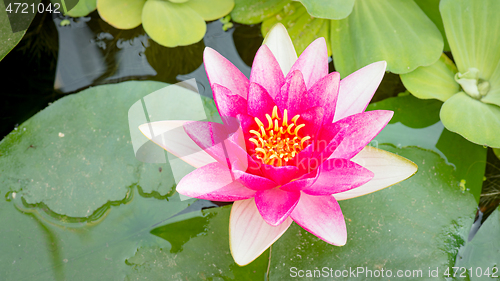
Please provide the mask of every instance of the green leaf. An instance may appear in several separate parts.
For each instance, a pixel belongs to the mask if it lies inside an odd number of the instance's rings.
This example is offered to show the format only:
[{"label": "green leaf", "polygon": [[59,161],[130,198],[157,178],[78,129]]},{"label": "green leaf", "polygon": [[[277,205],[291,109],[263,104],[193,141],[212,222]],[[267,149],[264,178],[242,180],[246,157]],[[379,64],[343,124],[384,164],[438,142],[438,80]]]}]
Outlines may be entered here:
[{"label": "green leaf", "polygon": [[[4,1],[1,1],[0,6],[0,60],[2,60],[21,40],[26,32],[26,30],[19,31],[14,33],[12,31],[11,24],[9,20],[8,13],[6,10],[5,3]],[[29,20],[28,26],[31,22],[34,16],[34,13]],[[13,10],[15,11],[16,7],[14,5]]]},{"label": "green leaf", "polygon": [[67,15],[71,16],[72,17],[81,17],[86,16],[90,13],[96,10],[97,4],[97,0],[79,0],[75,7],[68,11]]},{"label": "green leaf", "polygon": [[309,14],[314,17],[318,18],[331,19],[338,20],[346,18],[352,11],[355,1],[356,0],[299,0],[306,8]]},{"label": "green leaf", "polygon": [[494,105],[482,103],[481,101],[472,98],[463,92],[459,92],[447,100],[443,105],[440,113],[440,117],[443,123],[448,130],[458,133],[470,141],[482,145],[498,148],[500,148],[500,138],[497,136],[500,131],[500,107]]},{"label": "green leaf", "polygon": [[211,1],[203,0],[189,0],[186,5],[188,6],[200,15],[205,21],[209,21],[218,19],[228,14],[233,9],[234,5],[234,0],[209,0]]},{"label": "green leaf", "polygon": [[479,78],[489,82],[490,86],[490,90],[485,97],[481,98],[481,102],[493,104],[500,106],[500,38],[498,35],[500,32],[500,17],[497,16],[500,9],[500,2],[495,0],[478,1],[454,0],[445,0],[440,2],[440,9],[442,16],[445,29],[453,56],[460,73],[466,73],[469,69],[474,68],[479,69]]},{"label": "green leaf", "polygon": [[444,44],[444,48],[443,48],[445,52],[449,52],[450,50],[449,44],[447,40],[445,32],[443,23],[439,9],[439,4],[440,0],[414,0],[416,4],[420,7],[425,14],[429,17],[439,30],[443,38]]},{"label": "green leaf", "polygon": [[235,5],[233,10],[231,14],[232,19],[236,22],[244,24],[256,24],[262,22],[266,18],[274,15],[280,11],[287,4],[291,2],[291,0],[235,0]]},{"label": "green leaf", "polygon": [[[329,21],[312,17],[308,14],[306,8],[301,4],[297,2],[293,2],[288,4],[277,14],[264,20],[261,27],[264,37],[276,23],[280,22],[286,27],[291,39],[292,39],[296,52],[300,54],[306,49],[309,44],[319,37],[324,37],[328,42],[329,30]],[[331,55],[330,49],[328,49],[329,55]]]},{"label": "green leaf", "polygon": [[144,29],[152,39],[161,45],[168,47],[183,46],[195,43],[202,39],[206,32],[206,24],[201,16],[189,7],[188,3],[179,4],[171,3],[167,1],[159,0],[148,0],[144,6],[142,13],[142,20]]},{"label": "green leaf", "polygon": [[[27,279],[50,280],[122,280],[129,269],[124,260],[134,255],[139,247],[153,246],[170,247],[167,242],[149,233],[152,229],[188,206],[194,200],[180,201],[177,193],[171,197],[161,197],[145,194],[135,188],[128,189],[129,195],[125,200],[105,205],[100,211],[93,214],[95,221],[86,221],[64,216],[55,215],[41,206],[26,204],[19,194],[10,192],[6,195],[7,200],[0,200],[0,246],[2,250],[0,257],[0,268],[3,280],[23,280]],[[0,193],[5,194],[4,185]]]},{"label": "green leaf", "polygon": [[[393,186],[371,194],[339,202],[346,221],[348,235],[347,244],[341,248],[328,244],[294,224],[287,231],[273,246],[272,250],[270,280],[281,280],[291,276],[294,266],[296,273],[299,269],[322,270],[326,267],[327,274],[333,273],[337,270],[355,270],[359,267],[375,274],[383,268],[387,276],[390,269],[393,279],[399,270],[421,270],[420,276],[429,279],[429,269],[434,270],[438,267],[441,274],[445,268],[455,265],[455,258],[459,248],[464,244],[476,207],[473,197],[468,193],[463,193],[452,185],[457,179],[452,176],[452,169],[438,154],[415,147],[399,149],[387,145],[381,148],[405,157],[418,164],[420,170],[413,177]],[[357,276],[360,280],[370,280],[377,276],[364,273]],[[440,280],[445,280],[440,274]]]},{"label": "green leaf", "polygon": [[168,241],[172,247],[144,247],[139,249],[135,255],[127,260],[127,264],[131,265],[133,271],[127,276],[127,280],[147,279],[154,280],[263,280],[267,271],[269,251],[265,252],[257,259],[248,266],[240,267],[234,261],[230,253],[229,244],[229,233],[228,226],[231,205],[219,208],[190,213],[170,219],[165,226],[154,229],[151,233]]},{"label": "green leaf", "polygon": [[460,91],[460,85],[455,81],[454,77],[457,72],[456,66],[453,63],[446,55],[442,54],[439,60],[429,66],[422,66],[409,73],[401,74],[401,79],[404,85],[412,94],[421,99],[437,99],[443,101],[443,102],[455,94]]},{"label": "green leaf", "polygon": [[[93,87],[78,94],[64,97],[37,114],[22,124],[0,142],[0,189],[18,192],[28,204],[42,203],[53,212],[62,215],[85,218],[91,215],[107,202],[123,200],[129,192],[129,187],[139,185],[148,192],[155,191],[162,195],[167,194],[174,183],[169,163],[157,164],[142,163],[135,158],[131,140],[128,119],[128,109],[142,97],[168,85],[160,82],[128,82],[120,84]],[[173,100],[170,106],[164,109],[171,114],[186,112],[187,107],[179,107],[183,99]],[[159,172],[160,166],[163,172]]]},{"label": "green leaf", "polygon": [[147,0],[99,0],[97,3],[97,9],[101,18],[109,24],[114,27],[120,29],[132,29],[138,26],[142,23],[142,11],[145,4]]},{"label": "green leaf", "polygon": [[[492,280],[487,276],[485,275],[487,268],[490,275],[496,272],[495,276],[500,276],[500,240],[497,238],[500,237],[500,211],[497,209],[483,224],[475,236],[472,241],[468,242],[460,251],[455,266],[460,267],[464,267],[468,269],[472,267],[472,273],[467,270],[471,281],[480,280]],[[493,267],[497,267],[494,272]]]},{"label": "green leaf", "polygon": [[431,65],[439,58],[443,49],[443,39],[437,28],[413,0],[403,1],[394,0],[380,1],[366,1],[360,0],[355,3],[353,11],[345,20],[331,20],[331,43],[335,68],[344,77],[360,68],[374,62],[383,60],[387,61],[387,70],[399,74],[411,72],[418,67]]},{"label": "green leaf", "polygon": [[485,172],[485,164],[487,151],[486,148],[468,141],[461,136],[451,132],[443,128],[443,124],[439,122],[439,114],[442,102],[435,100],[422,100],[410,95],[405,95],[395,98],[390,98],[379,102],[373,103],[368,106],[367,110],[389,110],[394,111],[394,115],[390,122],[386,127],[375,139],[371,144],[374,145],[389,143],[398,147],[411,146],[417,146],[423,148],[432,150],[440,154],[447,162],[454,166],[454,174],[458,181],[453,185],[458,189],[467,190],[474,195],[477,202],[480,196]]},{"label": "green leaf", "polygon": [[496,155],[499,160],[500,158],[500,148],[493,148],[493,151],[495,155]]}]

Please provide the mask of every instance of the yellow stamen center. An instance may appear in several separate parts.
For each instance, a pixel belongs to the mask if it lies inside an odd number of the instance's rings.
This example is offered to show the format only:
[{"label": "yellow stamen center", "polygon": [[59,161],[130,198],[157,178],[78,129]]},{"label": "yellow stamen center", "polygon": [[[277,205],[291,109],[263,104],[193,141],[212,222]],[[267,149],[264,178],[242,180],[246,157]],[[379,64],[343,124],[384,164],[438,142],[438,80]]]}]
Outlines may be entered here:
[{"label": "yellow stamen center", "polygon": [[292,119],[288,119],[287,111],[285,108],[282,120],[278,115],[278,109],[275,105],[272,112],[272,115],[266,114],[267,124],[268,122],[267,128],[259,118],[255,117],[255,121],[259,129],[248,131],[254,135],[254,136],[248,140],[255,145],[255,156],[265,164],[280,166],[286,165],[286,163],[297,155],[306,146],[306,142],[312,137],[308,136],[300,137],[298,132],[306,125],[297,123],[301,115],[295,115]]}]

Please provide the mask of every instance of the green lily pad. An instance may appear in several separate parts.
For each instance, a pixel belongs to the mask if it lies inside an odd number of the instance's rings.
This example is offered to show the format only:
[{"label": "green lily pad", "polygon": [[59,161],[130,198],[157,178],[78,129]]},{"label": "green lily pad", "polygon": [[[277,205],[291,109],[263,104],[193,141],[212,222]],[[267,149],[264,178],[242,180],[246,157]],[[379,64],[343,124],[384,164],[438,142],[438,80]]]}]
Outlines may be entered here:
[{"label": "green lily pad", "polygon": [[[482,280],[497,280],[500,275],[500,240],[497,238],[500,237],[500,211],[497,209],[483,224],[476,235],[474,236],[473,240],[469,242],[460,250],[455,266],[458,267],[463,267],[467,269],[467,272],[463,274],[469,277],[471,281]],[[456,274],[461,276],[462,270]],[[468,269],[472,267],[472,272]]]},{"label": "green lily pad", "polygon": [[142,13],[143,28],[154,41],[164,46],[169,47],[188,45],[198,42],[202,39],[206,32],[206,24],[204,20],[199,14],[189,7],[187,3],[179,4],[171,3],[167,1],[159,0],[148,0],[144,6]]},{"label": "green lily pad", "polygon": [[443,123],[448,130],[458,133],[470,141],[478,144],[496,148],[500,148],[500,138],[497,136],[500,131],[500,107],[494,105],[482,103],[481,101],[472,98],[463,92],[459,92],[447,100],[443,105],[440,113],[440,117]]},{"label": "green lily pad", "polygon": [[127,276],[127,280],[145,279],[152,280],[239,280],[263,280],[266,274],[269,256],[269,251],[264,252],[261,256],[249,265],[244,267],[237,266],[230,253],[229,244],[229,216],[231,206],[226,206],[221,208],[205,210],[201,212],[194,212],[172,218],[163,226],[155,229],[150,232],[168,241],[172,247],[141,247],[135,255],[127,260],[132,272]]},{"label": "green lily pad", "polygon": [[421,99],[437,99],[444,102],[460,90],[460,86],[454,79],[455,75],[458,71],[453,63],[446,55],[442,54],[439,60],[429,66],[423,66],[418,68],[412,72],[400,75],[403,83],[408,90],[410,92],[415,96]]},{"label": "green lily pad", "polygon": [[[410,270],[410,274],[420,274],[409,279],[429,278],[429,270],[439,269],[439,280],[445,280],[441,274],[447,267],[454,266],[458,250],[464,244],[477,206],[471,193],[462,193],[451,184],[457,180],[452,174],[452,168],[436,153],[413,147],[398,149],[387,145],[381,148],[403,156],[418,164],[420,170],[411,178],[384,190],[360,197],[339,202],[346,221],[348,235],[347,244],[342,247],[336,247],[328,244],[294,224],[287,231],[272,247],[270,280],[279,280],[299,274],[298,270],[304,270],[301,274],[306,274],[305,270],[319,270],[319,274],[335,274],[337,270],[357,271],[363,269],[364,273],[354,276],[347,274],[354,280],[371,280],[384,269],[386,281],[390,270],[393,278],[397,279],[398,269],[404,274],[406,270]],[[372,271],[371,279],[367,269]],[[329,277],[332,275],[321,275],[321,277]]]},{"label": "green lily pad", "polygon": [[[129,269],[125,262],[127,258],[134,255],[139,247],[153,246],[168,247],[168,242],[149,233],[153,229],[175,214],[187,207],[194,200],[180,201],[178,193],[172,196],[161,197],[144,194],[140,189],[134,187],[128,190],[129,195],[125,200],[108,205],[108,209],[104,211],[99,220],[92,222],[88,222],[62,216],[53,216],[36,206],[27,205],[19,194],[10,192],[5,195],[7,200],[0,200],[0,225],[0,246],[2,250],[0,257],[0,268],[3,280],[23,280],[27,279],[50,280],[122,280]],[[0,193],[5,194],[4,185]]]},{"label": "green lily pad", "polygon": [[443,50],[443,38],[434,24],[418,6],[414,1],[386,0],[388,1],[356,1],[352,12],[345,20],[331,20],[331,42],[334,62],[336,70],[344,77],[360,68],[374,62],[383,60],[387,61],[387,70],[399,74],[408,73],[420,66],[428,66],[438,60]]},{"label": "green lily pad", "polygon": [[498,35],[500,32],[500,19],[497,12],[500,10],[500,2],[495,0],[479,1],[467,1],[463,0],[455,1],[446,0],[440,2],[440,9],[445,29],[455,62],[458,68],[459,72],[463,74],[474,68],[479,69],[479,79],[488,81],[490,85],[490,89],[486,96],[481,99],[482,102],[500,106],[500,38]]},{"label": "green lily pad", "polygon": [[116,28],[121,29],[132,29],[138,26],[142,23],[142,11],[145,4],[147,0],[99,0],[97,3],[97,9],[101,18],[109,24]]},{"label": "green lily pad", "polygon": [[77,4],[71,10],[67,12],[67,16],[68,15],[72,17],[81,17],[86,16],[90,13],[96,10],[97,4],[97,0],[79,0]]},{"label": "green lily pad", "polygon": [[[261,27],[264,37],[277,22],[281,23],[286,27],[291,39],[292,39],[296,52],[300,54],[304,51],[311,42],[320,37],[325,37],[328,43],[329,33],[329,20],[315,18],[309,15],[305,7],[301,4],[297,2],[293,2],[288,4],[277,14],[264,20]],[[331,55],[331,49],[328,48],[329,55]]]},{"label": "green lily pad", "polygon": [[[129,192],[129,186],[141,185],[146,192],[157,192],[161,195],[167,194],[174,183],[169,163],[157,164],[142,163],[135,158],[131,140],[128,122],[128,112],[130,107],[144,96],[168,85],[157,82],[126,82],[126,83],[94,87],[77,94],[62,98],[22,124],[0,142],[0,186],[3,191],[15,191],[29,204],[41,204],[55,213],[72,217],[89,218],[95,211],[108,202],[123,200]],[[170,110],[165,108],[169,113],[186,112],[186,108],[181,108],[173,101]]]},{"label": "green lily pad", "polygon": [[244,24],[256,24],[262,22],[264,19],[274,15],[280,11],[287,4],[291,2],[291,0],[235,0],[235,5],[233,10],[231,14],[232,19],[236,22]]},{"label": "green lily pad", "polygon": [[234,5],[234,0],[190,0],[185,4],[188,6],[200,15],[205,21],[209,21],[218,19],[228,14],[233,9]]},{"label": "green lily pad", "polygon": [[318,18],[331,19],[338,20],[346,18],[352,11],[355,1],[356,0],[299,0],[306,8],[309,14],[314,17]]},{"label": "green lily pad", "polygon": [[441,16],[439,9],[439,4],[440,0],[414,0],[415,2],[422,10],[433,22],[439,30],[443,38],[444,44],[444,48],[442,49],[446,52],[449,52],[450,50],[449,44],[447,40]]},{"label": "green lily pad", "polygon": [[[18,31],[13,33],[9,19],[6,9],[4,0],[0,4],[0,61],[20,42],[27,30]],[[26,29],[34,16],[34,13],[30,18],[27,27],[26,25]],[[14,8],[15,12],[15,6]]]}]

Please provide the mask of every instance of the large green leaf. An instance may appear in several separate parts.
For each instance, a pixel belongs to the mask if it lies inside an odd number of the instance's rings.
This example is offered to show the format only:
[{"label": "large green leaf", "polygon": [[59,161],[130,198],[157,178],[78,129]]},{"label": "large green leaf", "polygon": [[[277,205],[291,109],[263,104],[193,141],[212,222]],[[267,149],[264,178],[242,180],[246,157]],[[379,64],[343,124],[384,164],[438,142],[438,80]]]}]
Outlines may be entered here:
[{"label": "large green leaf", "polygon": [[418,68],[412,72],[400,75],[403,83],[410,93],[421,99],[437,99],[443,101],[445,101],[460,90],[460,85],[455,81],[454,77],[457,72],[456,66],[453,63],[446,55],[442,54],[439,60],[429,66],[423,66]]},{"label": "large green leaf", "polygon": [[141,247],[135,255],[127,260],[127,264],[131,265],[132,272],[127,276],[127,280],[136,280],[140,279],[157,280],[264,280],[268,264],[268,250],[248,266],[240,267],[234,261],[230,253],[229,244],[229,232],[228,227],[230,210],[231,206],[226,206],[221,208],[211,209],[201,212],[194,212],[172,218],[164,226],[154,229],[151,233],[168,241],[172,247]]},{"label": "large green leaf", "polygon": [[500,107],[495,105],[486,104],[469,96],[463,92],[459,92],[447,100],[443,105],[440,114],[441,120],[448,130],[458,133],[470,141],[482,145],[498,148],[500,148],[500,140],[499,136],[500,128]]},{"label": "large green leaf", "polygon": [[[325,37],[328,43],[329,33],[329,20],[316,18],[309,16],[305,7],[301,4],[297,2],[293,2],[286,5],[279,13],[264,20],[261,27],[264,37],[276,23],[280,22],[285,26],[293,42],[296,51],[299,55],[306,49],[309,44],[319,37]],[[331,51],[328,44],[328,52],[331,56]]]},{"label": "large green leaf", "polygon": [[454,175],[458,180],[455,185],[455,189],[467,190],[474,195],[476,201],[479,201],[483,182],[483,176],[485,172],[485,163],[487,150],[482,146],[469,142],[461,136],[444,129],[442,124],[439,120],[439,114],[442,102],[435,100],[422,100],[410,95],[406,95],[395,98],[390,98],[376,103],[370,104],[367,110],[391,110],[395,112],[394,116],[386,127],[375,139],[372,143],[374,145],[389,143],[398,147],[411,146],[417,146],[423,148],[432,150],[440,154],[447,162],[454,166]]},{"label": "large green leaf", "polygon": [[161,0],[148,0],[144,6],[142,13],[143,28],[153,40],[162,45],[168,47],[183,46],[195,43],[202,39],[206,32],[206,24],[204,20],[199,14],[189,7],[187,3],[176,4]]},{"label": "large green leaf", "polygon": [[101,18],[109,24],[116,28],[121,29],[132,29],[138,26],[142,23],[142,11],[145,4],[147,0],[99,0],[97,3],[97,9]]},{"label": "large green leaf", "polygon": [[[497,209],[483,224],[476,235],[474,236],[473,240],[465,244],[458,254],[455,266],[467,268],[466,273],[461,270],[457,273],[457,277],[463,273],[467,276],[469,276],[471,281],[480,280],[497,280],[500,275],[500,238],[500,211]],[[472,267],[472,272],[468,269]],[[491,276],[484,275],[486,274],[491,275]],[[493,279],[494,275],[497,277]]]},{"label": "large green leaf", "polygon": [[422,10],[433,22],[439,30],[442,35],[444,43],[444,48],[443,48],[445,52],[449,52],[450,50],[449,44],[447,40],[441,16],[439,9],[439,4],[440,0],[414,0],[416,3]]},{"label": "large green leaf", "polygon": [[209,21],[218,19],[228,14],[233,9],[234,5],[234,0],[188,0],[186,5],[187,5],[201,16],[205,21]]},{"label": "large green leaf", "polygon": [[77,4],[72,9],[67,12],[67,16],[68,15],[72,17],[81,17],[86,16],[90,13],[96,10],[97,4],[97,0],[79,0]]},{"label": "large green leaf", "polygon": [[345,19],[337,21],[331,20],[331,42],[334,62],[336,70],[344,77],[362,67],[374,62],[383,60],[387,61],[387,70],[399,74],[410,72],[420,66],[428,66],[438,60],[443,49],[443,39],[437,28],[413,0],[391,0],[381,1],[359,0],[355,4],[352,13]]},{"label": "large green leaf", "polygon": [[[324,242],[295,224],[274,244],[272,250],[270,280],[284,280],[300,270],[322,270],[326,267],[327,274],[333,273],[337,270],[357,271],[358,267],[366,271],[371,270],[373,275],[378,270],[384,269],[386,280],[397,278],[398,270],[406,271],[421,270],[410,279],[429,278],[429,268],[434,270],[438,267],[441,274],[445,268],[454,265],[457,252],[464,243],[476,209],[476,205],[472,195],[467,192],[463,193],[453,185],[458,180],[452,174],[453,167],[447,164],[438,154],[415,147],[399,149],[384,145],[382,148],[405,157],[418,164],[420,170],[412,178],[378,192],[352,199],[339,202],[346,221],[348,235],[347,244],[342,247],[335,247]],[[348,275],[349,280],[373,280],[375,275],[370,277],[369,273],[363,273],[356,276]],[[393,278],[387,278],[390,269]],[[445,280],[440,273],[438,280]],[[315,278],[303,278],[310,281]],[[320,275],[326,277],[332,275]]]},{"label": "large green leaf", "polygon": [[338,20],[346,18],[352,11],[355,1],[356,0],[299,0],[307,9],[308,13],[312,16],[318,18],[331,19]]},{"label": "large green leaf", "polygon": [[[29,204],[41,204],[55,213],[72,217],[88,217],[108,202],[123,200],[130,191],[131,186],[140,185],[148,192],[156,191],[163,195],[169,192],[174,183],[168,163],[160,164],[149,164],[138,161],[135,157],[132,147],[128,121],[128,109],[144,96],[168,85],[156,82],[128,82],[120,84],[90,88],[80,93],[62,98],[22,124],[0,142],[0,188],[5,191],[16,191]],[[171,114],[186,112],[186,108],[180,108],[179,103],[173,100],[170,107],[163,109]],[[158,172],[161,166],[163,172]]]},{"label": "large green leaf", "polygon": [[460,73],[467,73],[471,67],[479,70],[479,79],[485,80],[490,83],[491,88],[488,94],[480,100],[483,102],[493,104],[500,106],[500,35],[500,17],[497,16],[500,9],[500,1],[492,0],[478,1],[456,0],[445,0],[440,2],[440,9],[442,16],[445,29],[455,62]]},{"label": "large green leaf", "polygon": [[235,5],[233,10],[231,14],[232,19],[236,22],[246,24],[256,24],[262,22],[266,18],[274,15],[280,11],[286,4],[290,3],[291,0],[235,0]]}]

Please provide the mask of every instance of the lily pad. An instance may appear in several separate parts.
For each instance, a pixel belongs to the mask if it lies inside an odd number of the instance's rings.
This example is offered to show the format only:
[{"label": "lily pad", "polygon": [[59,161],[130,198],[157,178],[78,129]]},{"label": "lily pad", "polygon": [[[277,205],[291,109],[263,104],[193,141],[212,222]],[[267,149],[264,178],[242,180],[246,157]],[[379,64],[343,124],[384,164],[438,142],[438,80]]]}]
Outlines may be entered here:
[{"label": "lily pad", "polygon": [[233,10],[231,14],[232,19],[236,22],[244,24],[256,24],[262,22],[266,18],[274,15],[280,11],[287,4],[291,2],[291,0],[235,0],[235,5]]},{"label": "lily pad", "polygon": [[97,3],[97,9],[101,18],[108,23],[114,27],[120,29],[130,29],[134,28],[138,26],[142,23],[142,11],[145,4],[147,0],[99,0]]},{"label": "lily pad", "polygon": [[188,6],[201,16],[205,21],[210,21],[218,19],[228,14],[233,9],[234,5],[234,0],[190,0],[186,2],[187,7]]},{"label": "lily pad", "polygon": [[458,71],[453,63],[446,55],[442,54],[439,60],[429,66],[422,66],[411,72],[406,74],[401,74],[401,79],[406,88],[415,96],[421,99],[437,99],[443,101],[443,102],[460,91],[460,86],[454,79],[455,75]]},{"label": "lily pad", "polygon": [[72,9],[67,12],[67,16],[68,15],[72,17],[81,17],[86,16],[90,13],[96,10],[97,4],[97,0],[79,0],[77,4]]},{"label": "lily pad", "polygon": [[[148,191],[155,191],[162,195],[168,193],[174,183],[169,164],[149,164],[138,161],[134,156],[128,123],[128,110],[136,102],[146,95],[168,85],[157,82],[126,82],[119,84],[94,87],[74,95],[64,97],[37,114],[22,124],[0,142],[0,187],[4,192],[11,191],[16,192],[29,204],[41,204],[52,212],[65,216],[87,218],[108,202],[123,200],[129,192],[129,187],[138,184]],[[181,108],[173,100],[170,109],[164,108],[172,114],[186,112],[187,108]]]},{"label": "lily pad", "polygon": [[230,253],[229,244],[229,232],[228,228],[230,211],[231,206],[226,206],[221,208],[205,210],[201,212],[194,212],[172,218],[164,226],[154,229],[151,233],[168,241],[171,247],[141,247],[133,257],[126,260],[131,267],[131,273],[127,276],[126,280],[135,280],[139,279],[158,280],[166,279],[173,280],[264,280],[266,273],[269,256],[268,250],[248,266],[240,267],[234,261]]},{"label": "lily pad", "polygon": [[439,4],[440,0],[414,0],[415,2],[422,10],[433,22],[439,30],[442,35],[444,43],[444,48],[442,49],[446,52],[449,52],[450,50],[449,44],[447,40],[445,32],[443,23],[439,9]]},{"label": "lily pad", "polygon": [[[378,192],[353,199],[340,202],[346,222],[348,235],[347,245],[340,247],[336,247],[326,243],[294,224],[288,230],[272,247],[270,280],[278,280],[301,273],[297,270],[318,270],[320,274],[334,274],[320,277],[335,277],[336,270],[358,271],[364,272],[351,277],[371,280],[384,269],[386,279],[390,274],[393,278],[409,269],[414,279],[429,278],[429,271],[438,268],[441,274],[445,268],[455,265],[455,258],[458,250],[464,243],[476,209],[475,201],[470,193],[463,193],[452,185],[457,179],[452,176],[452,168],[436,153],[413,147],[399,149],[384,145],[382,148],[410,159],[419,165],[419,171],[412,178]],[[440,280],[444,280],[443,276],[439,274]]]},{"label": "lily pad", "polygon": [[345,20],[331,20],[331,42],[334,62],[336,70],[344,77],[357,70],[373,62],[383,60],[387,61],[387,70],[399,74],[410,72],[420,66],[428,66],[438,60],[443,50],[443,39],[438,29],[413,0],[406,1],[389,0],[385,1],[356,1],[352,12]]},{"label": "lily pad", "polygon": [[142,18],[143,28],[153,40],[164,46],[171,47],[182,45],[188,45],[200,41],[206,33],[206,23],[202,17],[185,3],[181,4],[177,4],[162,0],[148,0],[144,6],[142,13]]},{"label": "lily pad", "polygon": [[[277,14],[264,20],[261,27],[264,37],[277,22],[282,23],[286,28],[293,42],[296,51],[299,55],[306,49],[308,45],[316,39],[321,37],[325,37],[329,43],[329,20],[315,18],[309,15],[305,7],[301,4],[297,2],[293,2],[288,4]],[[328,42],[328,55],[331,55],[331,49]]]},{"label": "lily pad", "polygon": [[479,1],[467,1],[463,0],[455,1],[446,0],[440,2],[440,9],[445,29],[453,56],[459,72],[463,74],[474,68],[479,70],[479,79],[488,81],[490,85],[490,89],[486,96],[481,99],[482,102],[500,106],[500,38],[498,35],[500,32],[500,19],[497,12],[500,10],[500,2],[495,0]]},{"label": "lily pad", "polygon": [[496,148],[500,148],[500,138],[497,136],[500,131],[500,107],[495,105],[487,104],[473,98],[463,92],[459,92],[447,100],[443,105],[440,114],[441,120],[448,130],[458,133],[470,141],[478,144]]},{"label": "lily pad", "polygon": [[352,11],[355,1],[356,0],[299,0],[306,8],[309,14],[314,17],[319,18],[339,20],[347,17]]}]

